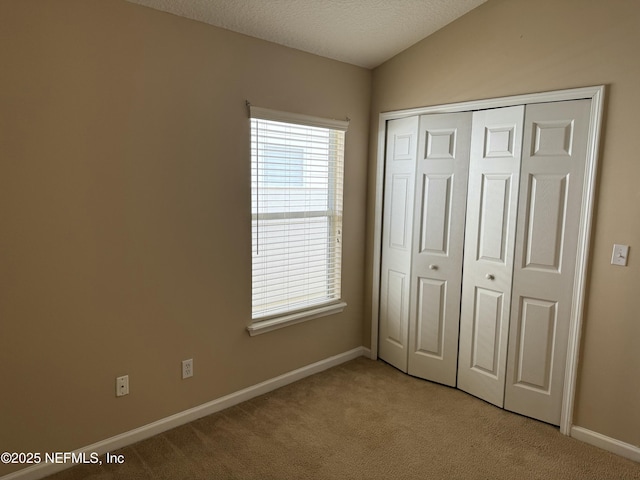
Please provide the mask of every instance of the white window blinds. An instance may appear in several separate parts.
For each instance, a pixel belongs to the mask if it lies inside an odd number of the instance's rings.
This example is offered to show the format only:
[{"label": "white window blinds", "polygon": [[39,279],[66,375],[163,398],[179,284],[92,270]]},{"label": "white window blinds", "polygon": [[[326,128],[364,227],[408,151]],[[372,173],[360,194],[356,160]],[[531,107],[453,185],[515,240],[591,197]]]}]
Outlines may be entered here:
[{"label": "white window blinds", "polygon": [[347,122],[321,119],[251,107],[252,283],[252,318],[257,321],[298,312],[339,301],[341,294],[341,261],[343,160],[344,140]]}]

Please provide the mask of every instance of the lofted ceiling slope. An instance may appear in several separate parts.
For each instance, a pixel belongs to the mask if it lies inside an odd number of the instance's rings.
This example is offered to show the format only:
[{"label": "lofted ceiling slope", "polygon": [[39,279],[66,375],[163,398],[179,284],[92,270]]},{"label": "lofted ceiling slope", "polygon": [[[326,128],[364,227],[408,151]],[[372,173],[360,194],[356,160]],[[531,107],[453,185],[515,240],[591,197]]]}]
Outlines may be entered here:
[{"label": "lofted ceiling slope", "polygon": [[433,33],[487,0],[126,0],[131,2],[293,48],[366,68],[374,68],[410,46]]}]

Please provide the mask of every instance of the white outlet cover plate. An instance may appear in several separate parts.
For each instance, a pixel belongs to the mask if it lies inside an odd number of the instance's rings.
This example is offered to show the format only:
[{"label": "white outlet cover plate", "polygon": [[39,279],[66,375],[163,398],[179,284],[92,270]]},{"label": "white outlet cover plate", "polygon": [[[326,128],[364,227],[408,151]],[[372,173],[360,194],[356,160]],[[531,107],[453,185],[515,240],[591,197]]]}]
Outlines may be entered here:
[{"label": "white outlet cover plate", "polygon": [[130,394],[129,393],[129,379],[128,375],[124,375],[126,376],[117,377],[116,380],[116,396],[118,397],[126,395]]},{"label": "white outlet cover plate", "polygon": [[189,378],[193,376],[193,359],[182,360],[182,378],[184,379]]}]

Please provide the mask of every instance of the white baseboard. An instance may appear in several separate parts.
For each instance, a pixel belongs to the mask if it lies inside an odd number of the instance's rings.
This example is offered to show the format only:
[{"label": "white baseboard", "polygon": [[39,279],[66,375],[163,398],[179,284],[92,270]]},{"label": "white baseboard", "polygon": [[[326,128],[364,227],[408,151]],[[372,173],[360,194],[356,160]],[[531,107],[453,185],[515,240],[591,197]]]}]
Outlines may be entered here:
[{"label": "white baseboard", "polygon": [[573,426],[571,429],[571,437],[584,442],[611,452],[637,462],[640,462],[640,447],[626,443],[621,441],[578,426]]},{"label": "white baseboard", "polygon": [[[101,455],[124,447],[203,417],[220,411],[302,379],[311,375],[341,364],[361,356],[370,357],[370,350],[364,347],[360,347],[298,369],[201,405],[170,416],[157,421],[76,450],[74,454],[89,454],[94,452]],[[37,480],[65,469],[73,467],[73,464],[41,463],[0,477],[0,480]]]}]

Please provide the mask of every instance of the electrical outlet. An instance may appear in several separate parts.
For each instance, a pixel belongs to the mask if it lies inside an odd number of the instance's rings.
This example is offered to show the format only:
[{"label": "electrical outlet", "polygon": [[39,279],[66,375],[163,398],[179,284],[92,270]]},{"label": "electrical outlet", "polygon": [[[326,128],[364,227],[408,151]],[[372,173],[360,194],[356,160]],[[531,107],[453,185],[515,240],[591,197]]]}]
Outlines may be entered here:
[{"label": "electrical outlet", "polygon": [[193,359],[182,360],[182,379],[185,379],[193,376]]},{"label": "electrical outlet", "polygon": [[126,376],[117,377],[116,380],[116,396],[118,397],[126,395],[130,394],[129,393],[129,379],[128,375],[124,375]]}]

